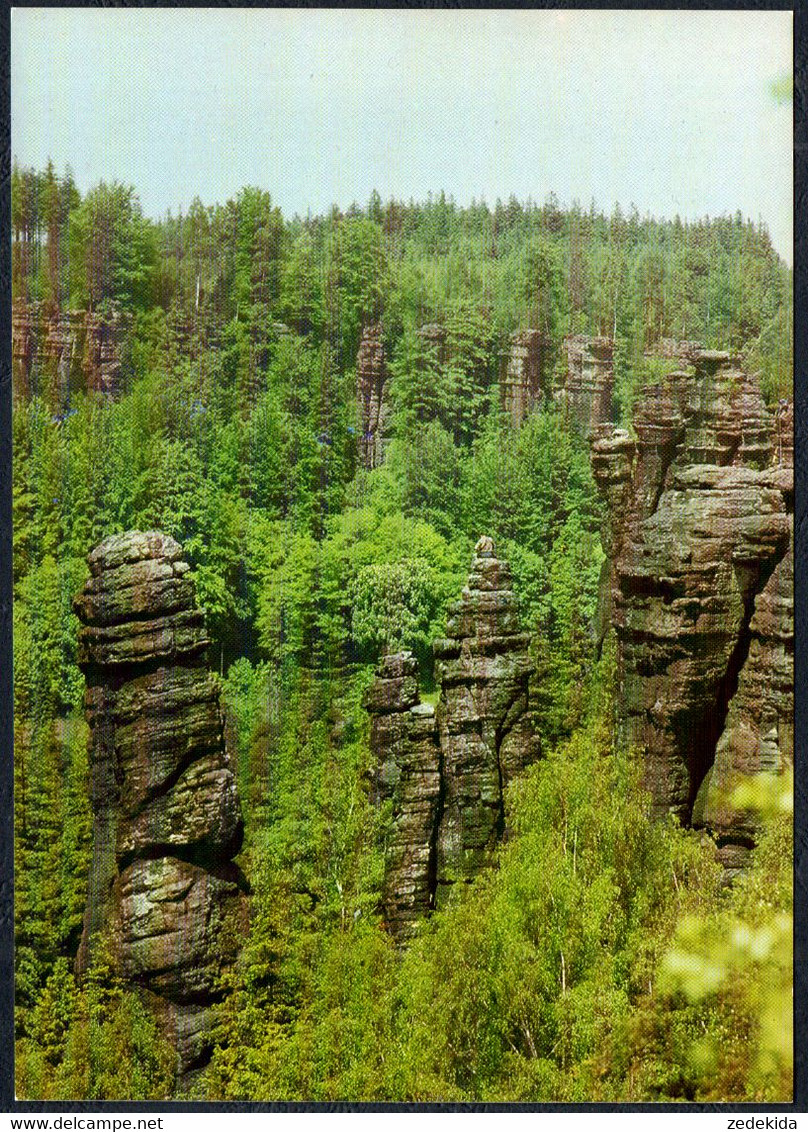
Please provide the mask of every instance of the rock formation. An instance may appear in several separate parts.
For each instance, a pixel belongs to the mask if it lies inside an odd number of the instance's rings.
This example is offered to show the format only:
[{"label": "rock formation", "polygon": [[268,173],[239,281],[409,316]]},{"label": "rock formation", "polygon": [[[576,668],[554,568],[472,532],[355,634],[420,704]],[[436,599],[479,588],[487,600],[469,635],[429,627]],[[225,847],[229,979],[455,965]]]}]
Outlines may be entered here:
[{"label": "rock formation", "polygon": [[574,335],[565,339],[564,344],[567,356],[567,371],[562,388],[558,390],[556,396],[570,427],[581,435],[588,436],[601,425],[614,419],[613,400],[614,375],[613,370],[613,342],[611,338]]},{"label": "rock formation", "polygon": [[435,715],[432,705],[419,703],[417,662],[410,652],[384,656],[364,703],[371,716],[371,748],[378,756],[372,783],[372,798],[377,805],[391,801],[392,821],[389,840],[386,846],[386,864],[382,901],[385,922],[396,939],[406,939],[417,921],[427,914],[434,902],[434,850],[440,798],[440,753]]},{"label": "rock formation", "polygon": [[782,406],[775,420],[766,409],[759,388],[726,353],[698,351],[693,365],[644,390],[635,418],[636,442],[625,431],[602,427],[592,441],[593,471],[609,509],[603,543],[610,560],[611,619],[617,633],[620,715],[624,738],[644,751],[646,783],[659,810],[671,810],[686,822],[709,828],[716,839],[720,858],[730,869],[742,866],[754,835],[750,816],[732,811],[725,788],[737,773],[781,769],[792,761],[793,741],[793,447],[789,406]]},{"label": "rock formation", "polygon": [[443,766],[444,799],[437,845],[437,903],[452,882],[473,877],[491,858],[491,851],[505,828],[504,790],[511,778],[540,756],[538,735],[532,725],[529,698],[529,635],[521,632],[508,563],[495,557],[493,540],[483,536],[477,544],[468,583],[459,602],[450,608],[446,639],[435,642],[436,678],[441,686],[438,719]]},{"label": "rock formation", "polygon": [[418,702],[417,664],[409,653],[385,657],[364,702],[372,716],[371,747],[378,758],[373,790],[377,801],[392,800],[392,834],[388,848],[383,900],[385,918],[397,940],[405,939],[418,919],[444,899],[453,883],[470,879],[492,859],[492,852],[506,825],[505,789],[511,779],[540,755],[539,740],[530,711],[528,635],[521,633],[507,563],[496,558],[491,538],[478,541],[467,588],[450,612],[446,639],[435,642],[436,676],[442,688],[437,713]]},{"label": "rock formation", "polygon": [[106,947],[119,974],[146,994],[174,1037],[182,1072],[204,1062],[211,1009],[222,969],[233,961],[247,925],[243,878],[232,860],[241,846],[242,824],[236,785],[225,744],[217,683],[204,664],[208,641],[179,544],[160,532],[130,532],[109,538],[88,555],[91,577],[73,603],[80,620],[79,664],[86,677],[85,709],[90,727],[90,794],[94,817],[92,870],[77,971],[85,971],[97,945]]},{"label": "rock formation", "polygon": [[27,304],[15,303],[12,310],[12,371],[14,396],[17,401],[39,393],[55,408],[68,404],[71,391],[83,390],[96,392],[111,398],[120,393],[122,343],[129,321],[119,309],[106,316],[83,310],[47,312],[42,303]]},{"label": "rock formation", "polygon": [[383,459],[383,447],[389,416],[389,407],[386,395],[387,372],[381,324],[376,323],[365,328],[360,343],[357,359],[357,398],[359,409],[359,449],[362,466],[371,469],[379,466]]},{"label": "rock formation", "polygon": [[510,350],[500,383],[503,410],[509,415],[514,427],[518,427],[532,408],[541,401],[543,391],[541,385],[543,352],[546,348],[546,340],[538,329],[525,329],[511,335]]}]

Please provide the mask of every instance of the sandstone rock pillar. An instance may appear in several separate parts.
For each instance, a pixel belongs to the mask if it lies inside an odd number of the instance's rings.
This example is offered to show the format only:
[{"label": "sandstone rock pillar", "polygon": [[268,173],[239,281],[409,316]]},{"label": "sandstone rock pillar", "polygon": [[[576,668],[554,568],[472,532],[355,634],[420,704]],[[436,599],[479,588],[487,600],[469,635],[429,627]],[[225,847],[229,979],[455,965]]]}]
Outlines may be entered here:
[{"label": "sandstone rock pillar", "polygon": [[614,383],[613,360],[614,344],[611,338],[574,335],[565,339],[564,344],[567,356],[567,372],[563,386],[558,392],[557,397],[566,417],[569,427],[580,435],[589,436],[600,426],[613,420],[613,387]]},{"label": "sandstone rock pillar", "polygon": [[379,466],[383,459],[385,432],[388,424],[389,412],[386,384],[388,375],[387,371],[381,324],[376,323],[364,329],[360,343],[357,359],[357,398],[359,410],[359,449],[362,466],[371,469]]},{"label": "sandstone rock pillar", "polygon": [[772,419],[757,385],[728,354],[708,350],[693,353],[693,365],[644,390],[635,414],[636,443],[621,431],[601,429],[592,442],[593,471],[610,513],[603,543],[610,560],[611,618],[617,634],[620,722],[624,740],[644,752],[646,784],[660,811],[671,810],[684,821],[713,831],[722,861],[730,868],[742,866],[753,837],[751,818],[734,812],[727,802],[729,784],[737,774],[781,769],[792,761],[793,693],[793,475],[788,404]]},{"label": "sandstone rock pillar", "polygon": [[468,582],[459,601],[450,610],[446,639],[435,642],[436,678],[442,687],[438,709],[443,781],[443,806],[438,834],[436,898],[438,904],[454,882],[470,879],[491,860],[492,852],[506,825],[504,790],[511,778],[539,756],[539,738],[531,719],[528,682],[531,667],[528,656],[529,635],[521,632],[508,563],[496,557],[493,540],[483,536],[477,543]]},{"label": "sandstone rock pillar", "polygon": [[377,756],[372,782],[372,797],[376,804],[391,803],[391,830],[386,847],[386,865],[382,896],[382,909],[385,922],[398,942],[404,942],[416,924],[432,908],[434,893],[435,842],[441,792],[440,755],[434,710],[431,705],[419,703],[417,662],[409,651],[383,656],[374,681],[365,696],[365,706],[371,716],[371,749]]},{"label": "sandstone rock pillar", "polygon": [[92,962],[95,946],[104,946],[119,975],[147,996],[175,1039],[181,1073],[203,1062],[208,1051],[207,1032],[222,970],[234,960],[247,926],[243,878],[232,860],[241,846],[242,826],[236,783],[227,753],[217,683],[205,666],[206,633],[180,546],[164,533],[134,531],[109,538],[88,555],[91,577],[73,603],[82,624],[79,636],[79,664],[86,677],[85,709],[90,726],[90,791],[94,817],[94,851],[84,928],[77,963],[79,974]]},{"label": "sandstone rock pillar", "polygon": [[445,898],[456,881],[468,881],[493,860],[493,852],[507,825],[504,791],[512,778],[540,756],[540,740],[530,706],[528,636],[520,631],[508,564],[495,556],[493,540],[483,536],[477,545],[467,588],[450,612],[447,639],[435,641],[436,677],[442,686],[438,712],[419,702],[417,662],[408,651],[384,657],[364,700],[371,717],[370,744],[375,760],[371,791],[375,804],[392,803],[392,829],[387,846],[382,908],[385,921],[399,943],[410,937],[417,922]]},{"label": "sandstone rock pillar", "polygon": [[525,329],[511,335],[510,351],[500,384],[502,404],[514,427],[520,426],[530,410],[540,402],[542,396],[541,379],[542,355],[547,343],[539,329]]}]

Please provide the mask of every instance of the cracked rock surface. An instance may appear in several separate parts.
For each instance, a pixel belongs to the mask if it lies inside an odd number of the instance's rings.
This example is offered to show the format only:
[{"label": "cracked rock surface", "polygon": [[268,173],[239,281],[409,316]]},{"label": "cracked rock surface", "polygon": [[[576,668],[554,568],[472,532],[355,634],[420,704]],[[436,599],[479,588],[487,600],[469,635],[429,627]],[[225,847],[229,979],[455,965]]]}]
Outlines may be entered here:
[{"label": "cracked rock surface", "polygon": [[440,754],[435,713],[431,705],[419,702],[417,662],[409,651],[383,657],[374,682],[366,693],[365,706],[371,715],[371,748],[377,757],[371,787],[372,800],[378,805],[390,803],[392,819],[389,836],[385,849],[386,863],[382,892],[382,908],[385,922],[395,938],[401,942],[410,935],[417,921],[427,914],[434,902],[434,851],[441,793]]},{"label": "cracked rock surface", "polygon": [[556,397],[569,427],[579,435],[588,436],[603,423],[613,419],[613,402],[614,368],[613,364],[614,344],[611,338],[582,335],[571,335],[564,340],[564,347],[567,357],[567,370],[562,386],[557,392]]},{"label": "cracked rock surface", "polygon": [[77,970],[86,970],[98,939],[105,938],[119,974],[146,993],[176,1041],[181,1073],[202,1063],[208,1051],[209,1016],[223,968],[233,962],[247,925],[243,878],[232,860],[241,846],[242,822],[236,784],[226,748],[217,682],[205,667],[206,633],[180,546],[165,533],[132,531],[108,539],[88,555],[91,577],[73,603],[81,622],[78,659],[86,678],[85,709],[90,727],[90,790],[94,821],[94,854]]},{"label": "cracked rock surface", "polygon": [[774,415],[767,410],[758,385],[728,353],[694,350],[691,365],[646,389],[634,419],[636,439],[615,428],[601,428],[592,440],[593,471],[609,510],[603,542],[610,559],[609,602],[618,645],[619,711],[624,738],[644,752],[646,782],[658,810],[675,812],[684,822],[708,828],[716,840],[720,859],[730,870],[744,866],[755,833],[751,816],[731,809],[727,788],[739,773],[781,770],[793,760],[793,436],[791,406],[782,403]]}]

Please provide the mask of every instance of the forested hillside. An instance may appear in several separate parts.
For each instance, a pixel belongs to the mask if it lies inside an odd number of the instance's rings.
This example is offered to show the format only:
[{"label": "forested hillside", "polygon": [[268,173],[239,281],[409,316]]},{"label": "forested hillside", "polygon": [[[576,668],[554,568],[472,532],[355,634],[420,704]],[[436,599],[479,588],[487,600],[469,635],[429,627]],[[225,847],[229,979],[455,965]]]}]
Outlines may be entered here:
[{"label": "forested hillside", "polygon": [[[12,177],[14,336],[14,620],[18,1094],[25,1097],[507,1101],[786,1100],[790,1095],[790,780],[747,783],[744,805],[763,821],[748,867],[728,886],[707,834],[653,813],[638,752],[615,729],[616,643],[603,600],[605,504],[591,471],[588,430],[575,426],[563,397],[570,335],[609,339],[615,422],[630,432],[642,391],[681,366],[666,342],[731,353],[758,382],[773,415],[792,393],[792,280],[763,227],[738,215],[685,223],[547,202],[457,205],[442,194],[423,203],[372,200],[328,216],[284,218],[266,191],[245,187],[234,200],[155,220],[143,216],[134,188],[101,183],[81,196],[70,174],[45,171],[15,168]],[[147,1004],[101,955],[79,979],[74,972],[90,875],[92,822],[75,597],[89,577],[87,554],[112,533],[161,530],[181,544],[211,641],[207,660],[220,681],[245,828],[238,865],[249,883],[249,931],[238,964],[223,971],[210,1062],[178,1078],[175,1055]],[[439,698],[432,642],[445,638],[480,535],[490,536],[510,569],[519,632],[528,635],[531,717],[542,755],[507,786],[507,830],[488,867],[432,914],[406,947],[396,947],[379,911],[394,814],[370,789],[377,770],[364,699],[382,655],[412,651],[425,704]],[[515,422],[502,397],[514,333],[531,329],[541,343],[535,399]],[[373,340],[389,375],[377,459],[368,457],[368,422],[358,390],[357,359]]]}]

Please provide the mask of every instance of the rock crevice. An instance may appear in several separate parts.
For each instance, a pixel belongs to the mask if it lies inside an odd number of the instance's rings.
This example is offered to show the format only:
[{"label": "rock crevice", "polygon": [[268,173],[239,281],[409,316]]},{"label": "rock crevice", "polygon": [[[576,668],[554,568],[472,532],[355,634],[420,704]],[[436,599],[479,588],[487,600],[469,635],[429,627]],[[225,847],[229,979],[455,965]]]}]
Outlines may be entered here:
[{"label": "rock crevice", "polygon": [[785,768],[793,758],[793,651],[792,544],[793,442],[789,442],[790,405],[781,406],[775,418],[766,408],[759,387],[729,354],[692,348],[690,365],[646,389],[634,415],[635,441],[624,431],[602,426],[592,437],[592,469],[608,508],[603,540],[610,562],[607,603],[617,635],[620,721],[624,740],[644,751],[646,783],[660,811],[671,810],[687,823],[707,827],[718,841],[720,858],[729,869],[742,868],[754,833],[749,816],[733,812],[727,800],[729,785],[737,774]]}]

